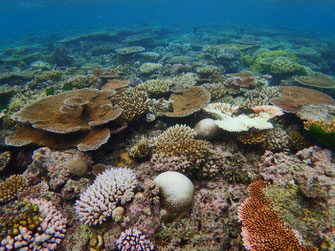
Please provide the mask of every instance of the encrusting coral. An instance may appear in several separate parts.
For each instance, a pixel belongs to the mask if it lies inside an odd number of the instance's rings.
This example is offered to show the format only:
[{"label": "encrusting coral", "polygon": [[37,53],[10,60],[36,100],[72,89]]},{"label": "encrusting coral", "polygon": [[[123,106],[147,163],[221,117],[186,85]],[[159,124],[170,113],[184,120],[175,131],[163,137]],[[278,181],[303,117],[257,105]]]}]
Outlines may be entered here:
[{"label": "encrusting coral", "polygon": [[13,116],[13,119],[23,123],[29,123],[32,127],[23,126],[18,128],[15,135],[6,138],[6,144],[14,146],[24,146],[32,143],[57,148],[63,148],[75,146],[82,151],[94,150],[98,148],[108,140],[112,132],[106,127],[100,127],[118,118],[123,111],[120,107],[112,105],[111,98],[115,93],[115,91],[101,91],[94,89],[83,89],[79,90],[66,92],[57,95],[44,98],[34,103],[23,108]]},{"label": "encrusting coral", "polygon": [[263,191],[266,187],[270,185],[268,182],[260,180],[252,183],[248,188],[249,196],[240,206],[238,214],[239,219],[242,223],[242,231],[243,241],[246,249],[255,251],[274,250],[299,250],[303,251],[314,250],[318,250],[315,248],[306,246],[301,242],[292,228],[284,222],[272,208]]},{"label": "encrusting coral", "polygon": [[104,221],[106,221],[108,217],[112,215],[113,210],[120,204],[124,204],[132,199],[134,195],[133,191],[137,185],[136,175],[131,169],[125,168],[111,168],[98,175],[97,176],[93,184],[89,186],[86,190],[75,203],[75,210],[79,219],[83,224],[92,225],[100,224]]}]

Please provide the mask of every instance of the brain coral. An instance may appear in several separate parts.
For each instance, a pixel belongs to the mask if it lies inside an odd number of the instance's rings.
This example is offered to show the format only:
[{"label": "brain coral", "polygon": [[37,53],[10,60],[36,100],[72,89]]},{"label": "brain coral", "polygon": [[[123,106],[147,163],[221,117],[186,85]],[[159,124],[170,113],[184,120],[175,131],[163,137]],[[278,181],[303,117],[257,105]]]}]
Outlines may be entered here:
[{"label": "brain coral", "polygon": [[124,204],[130,200],[131,200],[134,195],[133,191],[137,185],[136,175],[131,169],[125,168],[114,168],[107,170],[97,176],[93,184],[89,186],[86,190],[75,203],[75,210],[79,220],[85,224],[92,225],[100,224],[107,219],[111,215],[113,210],[117,207],[118,204]]},{"label": "brain coral", "polygon": [[[111,133],[110,129],[100,127],[114,120],[120,116],[122,112],[122,108],[112,105],[111,98],[115,93],[115,91],[101,91],[94,89],[82,89],[63,93],[53,96],[49,96],[23,108],[13,116],[13,119],[23,123],[29,123],[33,128],[24,126],[19,128],[14,136],[10,136],[6,138],[6,144],[14,146],[23,146],[32,143],[58,148],[63,148],[75,146],[82,151],[94,150],[98,148],[107,141]],[[71,132],[71,137],[68,136]]]}]

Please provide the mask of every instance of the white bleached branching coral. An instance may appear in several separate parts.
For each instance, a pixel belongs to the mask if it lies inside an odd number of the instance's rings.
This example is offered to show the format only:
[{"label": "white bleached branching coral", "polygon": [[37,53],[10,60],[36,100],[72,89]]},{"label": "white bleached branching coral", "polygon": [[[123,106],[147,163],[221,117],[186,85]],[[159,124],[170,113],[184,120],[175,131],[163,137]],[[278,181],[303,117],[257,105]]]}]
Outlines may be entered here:
[{"label": "white bleached branching coral", "polygon": [[222,129],[229,132],[240,132],[247,131],[252,128],[259,130],[272,129],[273,125],[269,120],[274,117],[282,115],[283,113],[281,109],[275,106],[261,106],[255,107],[254,113],[248,115],[244,114],[238,114],[239,110],[239,107],[224,103],[211,103],[202,109],[206,112],[210,114],[217,119],[215,124]]},{"label": "white bleached branching coral", "polygon": [[91,184],[75,203],[75,210],[79,219],[83,224],[92,225],[100,224],[112,215],[112,211],[120,204],[124,204],[132,199],[134,195],[133,191],[137,185],[136,175],[131,169],[125,168],[112,168],[105,171],[97,176],[93,184]]}]

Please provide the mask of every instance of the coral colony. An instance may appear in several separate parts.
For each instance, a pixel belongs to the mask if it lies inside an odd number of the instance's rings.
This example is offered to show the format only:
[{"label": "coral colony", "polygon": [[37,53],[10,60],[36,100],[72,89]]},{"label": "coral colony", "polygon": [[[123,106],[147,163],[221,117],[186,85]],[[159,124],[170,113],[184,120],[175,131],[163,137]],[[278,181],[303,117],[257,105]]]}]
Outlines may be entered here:
[{"label": "coral colony", "polygon": [[125,250],[249,250],[255,251],[274,250],[335,250],[335,166],[334,161],[335,131],[334,71],[334,61],[325,55],[335,55],[334,44],[311,38],[297,38],[295,34],[271,33],[249,29],[239,29],[226,26],[200,27],[184,34],[157,26],[129,29],[115,28],[87,34],[57,35],[57,41],[48,33],[35,38],[42,42],[38,47],[27,39],[27,48],[16,44],[9,48],[2,48],[0,54],[0,100],[3,107],[1,112],[0,193],[0,250],[88,250],[92,251]]}]

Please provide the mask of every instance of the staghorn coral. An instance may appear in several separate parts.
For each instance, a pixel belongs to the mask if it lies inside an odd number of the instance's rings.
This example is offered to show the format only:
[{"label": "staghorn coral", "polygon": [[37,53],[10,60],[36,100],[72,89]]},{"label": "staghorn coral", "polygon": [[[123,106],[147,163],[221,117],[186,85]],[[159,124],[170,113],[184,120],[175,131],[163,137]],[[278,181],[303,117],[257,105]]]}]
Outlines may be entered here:
[{"label": "staghorn coral", "polygon": [[121,115],[121,116],[117,119],[123,123],[127,123],[137,119],[145,113],[148,109],[148,98],[146,92],[140,91],[135,90],[137,89],[123,89],[125,90],[121,90],[115,95],[112,98],[113,103],[116,103],[118,107],[120,107],[123,111]]},{"label": "staghorn coral", "polygon": [[168,80],[156,79],[152,80],[149,80],[144,82],[136,87],[137,90],[141,91],[145,91],[148,95],[152,97],[152,96],[163,95],[169,92],[170,90],[170,86],[172,85],[172,81]]},{"label": "staghorn coral", "polygon": [[173,102],[173,112],[163,112],[159,114],[169,117],[185,117],[190,115],[198,111],[204,106],[209,103],[210,99],[210,94],[202,87],[197,87],[191,87],[182,94],[180,95],[176,94],[172,94],[170,98]]},{"label": "staghorn coral", "polygon": [[4,181],[0,183],[0,204],[5,203],[15,198],[18,194],[26,189],[26,183],[22,175],[12,175]]},{"label": "staghorn coral", "polygon": [[[112,132],[107,128],[97,128],[112,121],[121,115],[122,109],[116,106],[113,106],[110,99],[116,93],[113,91],[99,91],[95,89],[82,89],[80,90],[66,92],[53,96],[44,98],[34,103],[23,108],[13,116],[13,119],[23,123],[30,123],[33,128],[25,126],[19,128],[14,136],[10,136],[6,138],[6,145],[23,146],[33,143],[58,148],[65,148],[75,146],[82,151],[94,150],[98,148],[108,140]],[[71,137],[67,136],[71,133]]]},{"label": "staghorn coral", "polygon": [[118,204],[124,204],[130,200],[131,200],[134,195],[133,191],[137,185],[136,175],[131,169],[125,168],[114,168],[107,170],[97,176],[93,184],[89,186],[86,190],[75,203],[75,210],[79,219],[83,224],[92,225],[100,224],[107,219],[111,215],[113,210],[117,207]]},{"label": "staghorn coral", "polygon": [[299,239],[293,229],[283,221],[273,209],[264,193],[264,189],[270,184],[265,181],[259,180],[249,185],[248,189],[249,197],[243,202],[239,208],[238,216],[240,221],[242,222],[242,231],[243,241],[246,249],[255,251],[274,250],[318,250],[314,248],[305,246]]},{"label": "staghorn coral", "polygon": [[196,77],[194,73],[185,73],[172,78],[171,81],[173,82],[173,86],[171,89],[172,92],[177,93],[182,93],[188,89],[196,84]]},{"label": "staghorn coral", "polygon": [[9,235],[2,239],[0,246],[1,250],[11,250],[15,249],[20,250],[56,250],[58,246],[64,237],[65,236],[67,220],[51,203],[45,200],[35,199],[30,199],[28,203],[31,203],[33,207],[38,208],[38,216],[42,219],[39,225],[37,225],[39,223],[36,218],[34,222],[36,225],[35,227],[28,226],[18,226],[15,236]]},{"label": "staghorn coral", "polygon": [[152,251],[154,250],[154,246],[148,238],[144,235],[142,233],[140,230],[129,228],[122,232],[119,238],[116,242],[118,250],[122,251],[131,250]]}]

